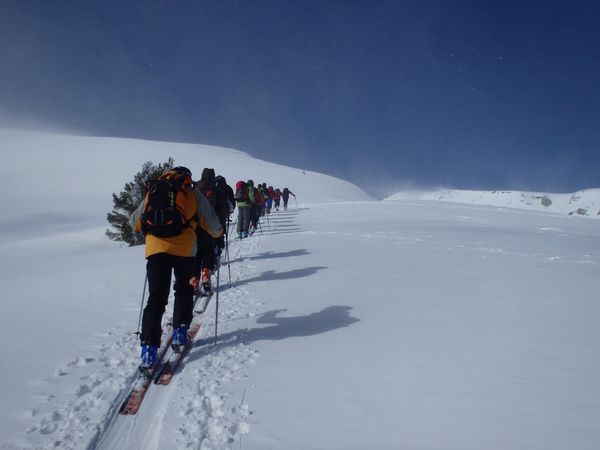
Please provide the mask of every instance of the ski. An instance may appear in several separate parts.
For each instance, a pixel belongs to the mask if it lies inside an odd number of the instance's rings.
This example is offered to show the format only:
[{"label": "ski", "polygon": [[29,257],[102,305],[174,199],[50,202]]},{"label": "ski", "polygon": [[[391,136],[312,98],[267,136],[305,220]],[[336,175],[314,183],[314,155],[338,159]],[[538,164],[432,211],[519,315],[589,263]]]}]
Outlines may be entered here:
[{"label": "ski", "polygon": [[192,324],[188,332],[188,341],[186,345],[180,346],[171,346],[172,351],[167,360],[163,363],[161,368],[155,378],[154,383],[161,385],[168,385],[180,364],[190,350],[193,346],[193,340],[198,333],[201,327],[201,322],[192,323]]},{"label": "ski", "polygon": [[171,345],[171,352],[168,357],[163,363],[160,369],[154,379],[154,383],[160,385],[168,385],[173,377],[180,364],[193,346],[194,340],[201,328],[202,324],[200,320],[201,316],[205,312],[212,297],[212,292],[210,292],[207,297],[202,308],[195,312],[194,319],[192,322],[188,331],[188,341],[186,345],[180,346]]},{"label": "ski", "polygon": [[138,367],[139,373],[129,393],[123,402],[119,410],[119,413],[125,415],[135,415],[139,409],[139,408],[152,381],[154,373],[161,363],[171,345],[171,339],[170,337],[158,356],[156,364],[151,368],[146,368]]},{"label": "ski", "polygon": [[[139,373],[129,393],[123,402],[118,412],[123,415],[135,415],[139,409],[144,398],[153,380],[157,380],[157,375],[163,372],[165,358],[168,354],[167,362],[172,358],[172,334],[168,333],[169,337],[165,345],[161,350],[158,356],[156,364],[151,368],[144,368],[138,367]],[[205,298],[208,300],[204,304],[201,310],[194,310],[194,314],[200,314],[204,312],[207,306],[212,293],[206,294],[199,292],[194,298],[194,309],[199,298]]]},{"label": "ski", "polygon": [[[206,291],[201,287],[194,293],[193,310],[193,318],[192,323],[188,332],[188,344],[180,348],[172,345],[172,334],[170,333],[165,345],[160,351],[155,365],[151,368],[146,368],[138,367],[139,374],[133,383],[129,392],[119,409],[119,413],[123,415],[135,415],[139,409],[144,398],[153,380],[155,384],[160,384],[165,385],[169,384],[177,368],[185,356],[189,351],[193,345],[193,340],[198,333],[201,327],[201,323],[198,318],[205,312],[214,293],[212,290]],[[196,309],[196,305],[201,297],[205,300],[201,308]]]}]

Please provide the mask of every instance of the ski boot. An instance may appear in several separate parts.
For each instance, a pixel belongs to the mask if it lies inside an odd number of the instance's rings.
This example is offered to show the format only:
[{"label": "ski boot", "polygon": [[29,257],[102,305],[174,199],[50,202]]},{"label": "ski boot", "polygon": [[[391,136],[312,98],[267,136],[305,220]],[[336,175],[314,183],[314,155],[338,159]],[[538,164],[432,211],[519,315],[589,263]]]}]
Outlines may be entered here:
[{"label": "ski boot", "polygon": [[200,284],[197,276],[195,276],[190,279],[189,284],[193,287],[194,291],[194,295],[197,295],[199,291]]},{"label": "ski boot", "polygon": [[158,346],[154,345],[146,344],[142,344],[141,349],[141,359],[142,361],[140,367],[140,371],[144,372],[148,372],[156,364],[158,356]]},{"label": "ski boot", "polygon": [[173,329],[172,342],[171,346],[174,350],[179,351],[181,347],[188,343],[188,332],[187,327],[181,326]]},{"label": "ski boot", "polygon": [[211,271],[207,268],[206,267],[202,269],[200,280],[201,287],[203,291],[207,294],[211,292]]}]

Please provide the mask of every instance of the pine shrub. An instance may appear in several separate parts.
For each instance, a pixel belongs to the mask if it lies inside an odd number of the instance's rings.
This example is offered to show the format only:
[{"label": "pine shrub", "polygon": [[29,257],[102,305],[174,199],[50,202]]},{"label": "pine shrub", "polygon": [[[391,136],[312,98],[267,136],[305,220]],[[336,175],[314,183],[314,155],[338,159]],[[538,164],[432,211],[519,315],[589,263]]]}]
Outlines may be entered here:
[{"label": "pine shrub", "polygon": [[143,164],[141,171],[135,175],[133,181],[126,183],[123,190],[118,194],[113,193],[113,211],[107,214],[107,219],[113,230],[107,228],[106,235],[112,240],[125,242],[131,246],[144,244],[145,240],[143,235],[135,234],[129,224],[129,216],[141,203],[144,199],[147,191],[147,186],[159,177],[164,172],[174,167],[174,161],[172,157],[169,157],[168,161],[156,165],[149,161]]}]

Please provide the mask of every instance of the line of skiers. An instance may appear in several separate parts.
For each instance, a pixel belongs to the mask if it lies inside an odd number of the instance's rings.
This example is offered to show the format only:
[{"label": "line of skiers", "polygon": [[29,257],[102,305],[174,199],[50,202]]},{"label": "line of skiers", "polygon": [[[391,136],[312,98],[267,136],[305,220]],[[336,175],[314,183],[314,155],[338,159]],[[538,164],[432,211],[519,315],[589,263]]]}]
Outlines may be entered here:
[{"label": "line of skiers", "polygon": [[245,182],[241,181],[236,182],[235,198],[238,208],[237,231],[239,239],[246,238],[254,233],[258,227],[259,219],[266,214],[270,214],[272,210],[279,211],[281,201],[283,198],[283,209],[287,209],[290,194],[295,197],[294,193],[286,187],[282,192],[279,188],[275,189],[265,183],[260,184],[255,187],[252,179]]},{"label": "line of skiers", "polygon": [[183,346],[188,342],[188,331],[193,315],[194,295],[207,295],[212,291],[211,276],[215,271],[224,247],[229,219],[237,204],[239,213],[237,230],[240,237],[247,237],[251,223],[255,231],[260,215],[271,212],[271,208],[279,209],[281,199],[286,210],[290,195],[295,196],[287,187],[282,192],[263,183],[258,189],[254,187],[252,180],[237,183],[235,193],[221,174],[217,176],[213,168],[204,168],[200,180],[193,182],[191,171],[185,167],[176,167],[167,171],[147,187],[147,193],[144,200],[130,216],[129,223],[135,233],[144,233],[146,240],[145,251],[149,296],[141,318],[141,367],[147,369],[152,368],[156,362],[162,334],[162,318],[168,302],[172,275],[175,274],[172,345]]}]

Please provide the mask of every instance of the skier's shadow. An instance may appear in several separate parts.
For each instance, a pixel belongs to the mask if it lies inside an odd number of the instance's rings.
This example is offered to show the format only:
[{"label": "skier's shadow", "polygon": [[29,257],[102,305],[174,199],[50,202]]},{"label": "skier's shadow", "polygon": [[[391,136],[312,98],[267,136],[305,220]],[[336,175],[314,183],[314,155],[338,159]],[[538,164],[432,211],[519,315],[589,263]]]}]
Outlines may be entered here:
[{"label": "skier's shadow", "polygon": [[273,223],[272,228],[276,230],[283,229],[298,228],[298,224],[294,222],[285,223],[281,223],[280,222],[276,223]]},{"label": "skier's shadow", "polygon": [[290,224],[295,223],[296,223],[296,220],[294,220],[294,217],[279,217],[277,218],[270,218],[268,222],[266,223]]},{"label": "skier's shadow", "polygon": [[254,282],[265,281],[281,280],[305,277],[313,275],[320,270],[327,268],[323,266],[311,266],[302,269],[298,269],[282,272],[277,272],[273,270],[269,270],[249,279],[241,280],[233,283],[234,288],[242,285]]},{"label": "skier's shadow", "polygon": [[264,233],[270,235],[268,236],[276,235],[289,234],[293,234],[302,232],[306,231],[306,230],[299,228],[290,228],[288,229],[278,230],[274,229],[270,231],[267,231]]},{"label": "skier's shadow", "polygon": [[238,258],[230,261],[231,263],[248,260],[256,260],[278,258],[282,258],[300,256],[308,255],[310,253],[305,249],[298,249],[285,252],[280,252],[268,251],[257,255]]},{"label": "skier's shadow", "polygon": [[349,326],[360,320],[350,316],[352,308],[348,306],[329,306],[318,312],[302,316],[278,317],[280,313],[288,311],[284,309],[269,311],[263,314],[255,321],[259,324],[270,324],[270,326],[232,331],[218,336],[218,345],[213,347],[214,338],[207,338],[199,341],[195,344],[195,348],[201,347],[201,351],[193,352],[190,356],[189,362],[203,357],[208,352],[218,351],[225,346],[237,345],[241,343],[246,344],[263,340],[279,340],[296,337],[306,337],[324,333]]},{"label": "skier's shadow", "polygon": [[297,226],[297,222],[295,220],[291,220],[284,219],[280,220],[273,220],[269,222],[272,226]]}]

